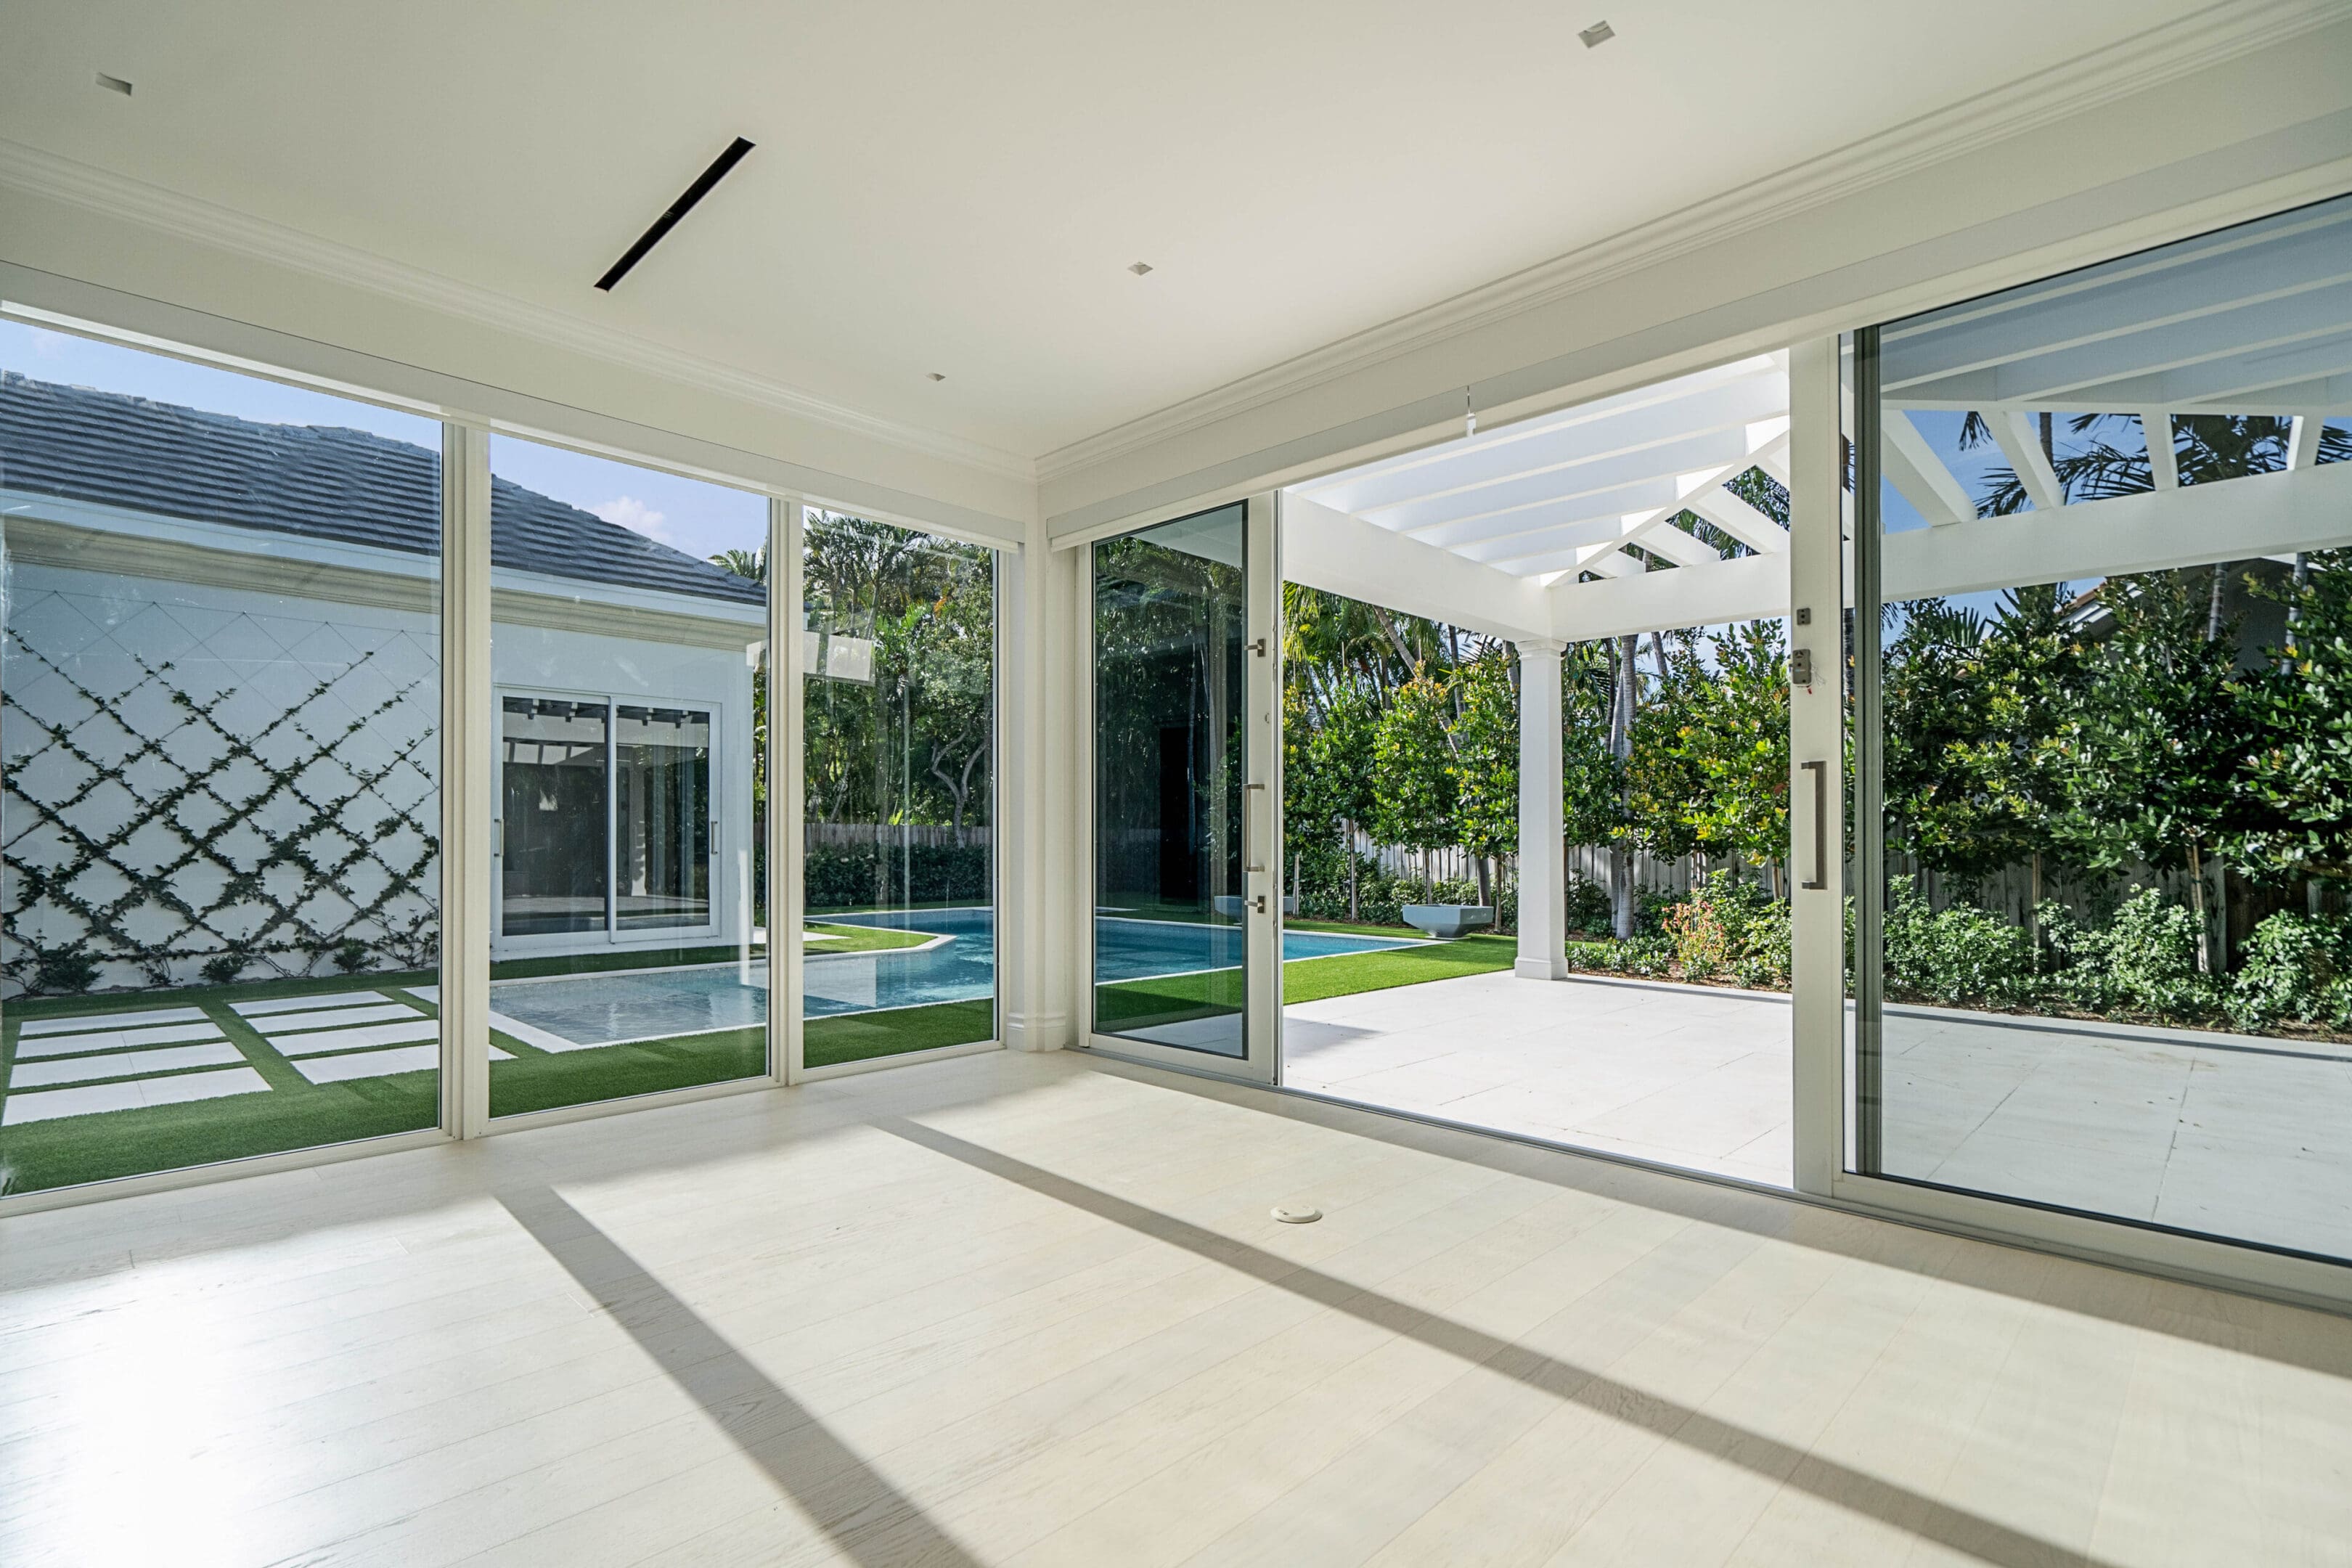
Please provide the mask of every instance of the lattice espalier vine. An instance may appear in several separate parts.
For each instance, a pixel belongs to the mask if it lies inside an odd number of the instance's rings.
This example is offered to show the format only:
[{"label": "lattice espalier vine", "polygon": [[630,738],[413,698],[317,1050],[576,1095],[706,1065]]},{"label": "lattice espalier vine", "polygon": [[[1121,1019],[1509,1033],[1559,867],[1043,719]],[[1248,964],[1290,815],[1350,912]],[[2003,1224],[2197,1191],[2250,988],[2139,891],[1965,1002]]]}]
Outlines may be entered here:
[{"label": "lattice espalier vine", "polygon": [[50,992],[428,966],[437,942],[436,664],[427,621],[409,629],[249,614],[193,603],[122,605],[53,591],[11,606],[0,720],[7,745],[0,771],[0,824],[10,884],[0,914],[0,970],[12,992]]}]

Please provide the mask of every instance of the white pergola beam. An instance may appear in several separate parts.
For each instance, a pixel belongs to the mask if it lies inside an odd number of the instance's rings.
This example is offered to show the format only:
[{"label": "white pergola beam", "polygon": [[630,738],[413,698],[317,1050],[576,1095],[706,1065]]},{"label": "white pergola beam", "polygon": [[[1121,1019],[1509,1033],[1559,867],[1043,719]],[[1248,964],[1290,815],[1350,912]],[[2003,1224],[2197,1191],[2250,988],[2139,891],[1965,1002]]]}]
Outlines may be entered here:
[{"label": "white pergola beam", "polygon": [[2259,232],[2241,230],[2152,256],[2132,258],[1986,300],[1958,306],[1886,333],[1881,352],[1887,394],[1900,397],[1927,382],[2117,339],[2352,279],[2352,218],[2336,213],[2263,225]]},{"label": "white pergola beam", "polygon": [[2179,474],[2170,412],[2159,409],[2146,409],[2139,415],[2150,460],[2153,482],[2157,489],[2166,491],[2179,489]]},{"label": "white pergola beam", "polygon": [[1788,531],[1740,497],[1720,485],[1685,498],[1685,507],[1750,549],[1761,553],[1770,553],[1789,549]]},{"label": "white pergola beam", "polygon": [[1981,519],[1938,528],[1909,530],[1885,536],[1882,563],[1883,595],[1888,602],[2053,582],[2085,582],[2111,575],[2206,564],[2220,556],[2240,560],[2352,545],[2352,464],[2332,464],[2071,505],[2063,529],[2052,529],[2027,515]]},{"label": "white pergola beam", "polygon": [[[2098,401],[2090,389],[2155,376],[2171,376],[2249,359],[2266,364],[2300,349],[2319,350],[2352,327],[2352,280],[2315,290],[2157,323],[2141,331],[1892,388],[1889,395],[1901,403],[1936,402],[1973,394],[1982,401],[2050,406],[2064,402]],[[2286,379],[2301,379],[2314,373],[2302,369]]]},{"label": "white pergola beam", "polygon": [[2285,467],[2290,469],[2308,468],[2316,465],[2321,435],[2325,421],[2311,415],[2297,415],[2291,422]]},{"label": "white pergola beam", "polygon": [[1985,416],[1993,435],[2036,509],[2055,510],[2065,504],[2064,491],[2039,439],[2035,416],[2021,409],[2000,409]]},{"label": "white pergola beam", "polygon": [[1549,592],[1557,637],[1569,642],[1785,615],[1789,605],[1788,554],[1756,555],[1693,568],[1634,573],[1604,582],[1556,584]]},{"label": "white pergola beam", "polygon": [[1975,516],[1975,505],[1908,416],[1900,408],[1887,408],[1883,419],[1882,464],[1885,476],[1927,522],[1946,525]]},{"label": "white pergola beam", "polygon": [[1533,578],[1512,574],[1421,542],[1293,493],[1285,497],[1282,570],[1286,579],[1345,596],[1512,640],[1549,637],[1549,611],[1541,588]]}]

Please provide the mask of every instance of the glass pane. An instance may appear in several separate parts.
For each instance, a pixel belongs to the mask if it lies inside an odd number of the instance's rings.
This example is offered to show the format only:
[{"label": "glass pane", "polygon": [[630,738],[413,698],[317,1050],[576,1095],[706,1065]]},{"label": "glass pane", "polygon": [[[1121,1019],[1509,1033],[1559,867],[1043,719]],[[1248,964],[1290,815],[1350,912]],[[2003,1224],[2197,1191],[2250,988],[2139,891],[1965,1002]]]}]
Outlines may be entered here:
[{"label": "glass pane", "polygon": [[1884,327],[1876,363],[1883,479],[1874,497],[1884,613],[1876,617],[1877,730],[1885,908],[1874,957],[1884,1001],[1861,989],[1859,1167],[1874,1173],[2306,1253],[2352,1258],[2352,827],[2344,810],[2352,759],[2343,742],[2352,683],[2352,435],[2344,423],[2345,325],[2331,291],[2352,242],[2352,199],[2325,204]]},{"label": "glass pane", "polygon": [[608,812],[606,776],[610,745],[609,704],[509,695],[501,702],[499,747],[503,829],[502,931],[508,935],[605,930],[608,914],[605,839]]},{"label": "glass pane", "polygon": [[768,503],[760,496],[502,437],[492,445],[493,665],[500,724],[494,871],[500,918],[492,950],[490,1110],[502,1116],[761,1074],[768,1069],[763,833]]},{"label": "glass pane", "polygon": [[1097,544],[1093,552],[1096,805],[1095,1031],[1236,1058],[1245,1056],[1242,849],[1245,507],[1238,504]]},{"label": "glass pane", "polygon": [[615,777],[617,917],[620,927],[702,926],[709,922],[711,824],[711,714],[705,710],[623,704],[617,710]]},{"label": "glass pane", "polygon": [[0,1190],[27,1191],[427,1128],[437,1121],[439,427],[432,421],[111,345],[0,322],[0,514],[5,514],[6,637],[0,660],[0,838],[6,846],[0,954],[6,1002],[0,1037]]},{"label": "glass pane", "polygon": [[804,862],[803,1064],[813,1068],[991,1039],[996,1036],[993,848],[994,551],[866,520],[816,514],[804,533]]}]

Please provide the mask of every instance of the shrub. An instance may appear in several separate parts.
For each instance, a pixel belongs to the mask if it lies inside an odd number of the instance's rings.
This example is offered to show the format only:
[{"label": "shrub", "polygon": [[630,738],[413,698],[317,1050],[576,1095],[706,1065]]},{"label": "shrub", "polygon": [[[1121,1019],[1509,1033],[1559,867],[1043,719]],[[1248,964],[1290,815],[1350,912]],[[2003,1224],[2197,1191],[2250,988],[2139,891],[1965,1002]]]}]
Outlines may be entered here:
[{"label": "shrub", "polygon": [[364,943],[355,939],[346,939],[335,946],[331,953],[332,961],[338,969],[348,974],[358,973],[369,964],[370,955]]},{"label": "shrub", "polygon": [[2196,916],[2150,886],[2133,889],[2103,928],[2077,926],[2060,906],[2045,900],[2039,911],[2054,953],[2063,963],[2052,979],[2054,989],[2069,1004],[2093,1013],[2129,1012],[2178,1020],[2210,1019],[2218,1009],[2220,987],[2196,969],[2197,937]]},{"label": "shrub", "polygon": [[2288,1020],[2340,1028],[2352,1027],[2352,919],[2278,912],[2257,924],[2244,949],[2244,961],[2223,1004],[2231,1024],[2253,1032]]},{"label": "shrub", "polygon": [[203,978],[214,985],[227,985],[237,980],[247,963],[247,955],[243,949],[231,949],[216,954],[205,962],[199,970]]},{"label": "shrub", "polygon": [[99,965],[83,948],[39,948],[36,952],[31,989],[37,994],[78,994],[90,990],[99,979]]},{"label": "shrub", "polygon": [[1952,1005],[1972,1003],[2006,1006],[2024,1004],[2038,988],[2027,932],[1986,910],[1958,905],[1936,912],[1914,888],[1901,883],[1892,889],[1885,914],[1885,943],[1888,990],[1900,996]]}]

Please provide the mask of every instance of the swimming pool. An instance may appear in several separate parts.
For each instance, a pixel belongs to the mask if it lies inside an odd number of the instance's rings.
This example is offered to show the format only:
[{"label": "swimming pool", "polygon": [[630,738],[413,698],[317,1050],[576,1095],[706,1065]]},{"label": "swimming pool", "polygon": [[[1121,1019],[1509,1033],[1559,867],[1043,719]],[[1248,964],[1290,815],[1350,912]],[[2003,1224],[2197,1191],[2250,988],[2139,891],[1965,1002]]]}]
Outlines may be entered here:
[{"label": "swimming pool", "polygon": [[[573,1044],[618,1043],[760,1025],[767,1015],[762,966],[723,965],[493,983],[490,1005],[496,1013]],[[995,990],[994,911],[985,907],[921,910],[829,913],[812,917],[824,923],[922,931],[941,939],[919,948],[863,953],[827,953],[812,943],[803,966],[804,1016],[814,1017],[989,997]],[[1242,927],[1097,916],[1096,976],[1098,984],[1234,967],[1241,963]],[[1417,945],[1416,940],[1286,931],[1283,946],[1285,962]]]}]

